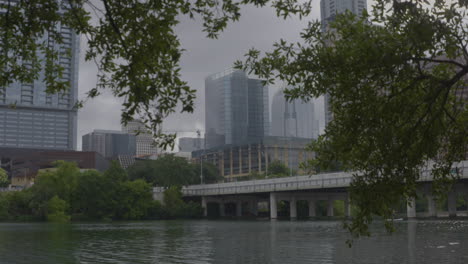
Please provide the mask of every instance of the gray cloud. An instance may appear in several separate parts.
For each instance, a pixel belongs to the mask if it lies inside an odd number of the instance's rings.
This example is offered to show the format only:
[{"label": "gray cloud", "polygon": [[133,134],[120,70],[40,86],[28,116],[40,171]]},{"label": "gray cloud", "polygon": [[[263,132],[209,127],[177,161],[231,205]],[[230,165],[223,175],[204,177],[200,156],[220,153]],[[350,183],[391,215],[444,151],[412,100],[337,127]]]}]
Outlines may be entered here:
[{"label": "gray cloud", "polygon": [[[183,19],[176,29],[183,47],[186,51],[181,59],[182,75],[183,79],[187,81],[192,88],[197,90],[196,108],[194,114],[174,114],[165,121],[164,127],[169,130],[195,131],[204,127],[204,78],[208,75],[225,69],[232,66],[233,62],[238,59],[242,59],[244,54],[252,47],[265,51],[270,50],[273,43],[281,38],[290,41],[299,41],[299,33],[306,25],[308,20],[320,18],[319,0],[314,2],[313,12],[309,17],[302,21],[297,18],[292,18],[285,20],[276,16],[275,10],[268,8],[243,7],[241,21],[229,25],[227,29],[215,40],[206,38],[199,20]],[[81,149],[81,136],[95,129],[113,129],[120,130],[120,124],[121,102],[108,92],[104,92],[101,96],[87,102],[79,112],[78,121],[78,148]],[[85,98],[85,93],[95,86],[97,69],[94,63],[84,61],[84,50],[87,43],[82,39],[82,49],[80,61],[79,86],[79,94],[81,98]],[[273,95],[278,90],[279,84],[270,89],[270,102]],[[194,133],[180,133],[181,136],[194,136]],[[323,103],[320,99],[316,105],[323,108]]]}]

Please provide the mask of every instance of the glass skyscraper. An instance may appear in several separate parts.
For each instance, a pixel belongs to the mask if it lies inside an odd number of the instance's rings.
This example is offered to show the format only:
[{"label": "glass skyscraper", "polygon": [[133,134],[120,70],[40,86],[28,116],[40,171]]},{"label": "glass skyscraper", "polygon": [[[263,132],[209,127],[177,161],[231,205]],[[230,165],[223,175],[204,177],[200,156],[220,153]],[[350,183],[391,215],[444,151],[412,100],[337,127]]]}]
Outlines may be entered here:
[{"label": "glass skyscraper", "polygon": [[268,88],[262,85],[261,80],[251,79],[242,71],[230,69],[225,71],[208,76],[205,80],[205,128],[206,148],[209,148],[233,144],[241,144],[261,140],[269,131]]},{"label": "glass skyscraper", "polygon": [[136,153],[136,136],[134,135],[119,131],[105,130],[95,130],[92,132],[82,136],[82,147],[83,151],[94,151],[99,153],[106,158],[112,158],[116,157],[120,155],[127,155],[134,156]]},{"label": "glass skyscraper", "polygon": [[[367,8],[367,0],[320,0],[321,16],[321,28],[324,33],[327,30],[330,22],[334,20],[337,14],[343,13],[348,10],[354,14],[360,16],[362,15],[363,10]],[[333,116],[330,107],[329,103],[330,101],[329,94],[325,94],[324,98],[325,116],[325,126],[332,120]]]},{"label": "glass skyscraper", "polygon": [[296,137],[314,139],[318,138],[319,130],[319,123],[316,117],[315,108],[313,101],[309,101],[305,102],[300,99],[296,99],[290,102],[287,101],[284,95],[283,91],[279,91],[274,95],[271,110],[272,114],[271,127],[271,136],[292,137]]},{"label": "glass skyscraper", "polygon": [[58,58],[60,65],[64,68],[62,80],[70,82],[70,89],[64,93],[56,94],[47,94],[44,79],[44,72],[40,73],[38,79],[31,83],[14,83],[7,87],[0,88],[0,147],[69,150],[75,150],[77,142],[77,111],[74,107],[78,94],[79,37],[70,27],[58,24],[57,28],[63,38],[63,43],[56,43],[47,33],[38,41],[48,43],[49,47],[62,51],[70,50],[72,54],[62,55]]}]

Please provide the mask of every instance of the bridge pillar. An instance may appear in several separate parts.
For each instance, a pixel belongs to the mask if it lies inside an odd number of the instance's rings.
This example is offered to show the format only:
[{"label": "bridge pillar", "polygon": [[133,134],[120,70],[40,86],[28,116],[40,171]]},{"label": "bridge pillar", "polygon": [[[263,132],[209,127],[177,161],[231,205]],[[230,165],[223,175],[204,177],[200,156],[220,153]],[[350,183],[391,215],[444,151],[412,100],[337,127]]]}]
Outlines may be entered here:
[{"label": "bridge pillar", "polygon": [[236,215],[237,217],[241,217],[242,215],[242,202],[243,201],[240,200],[236,201]]},{"label": "bridge pillar", "polygon": [[449,217],[455,217],[457,216],[456,207],[456,194],[455,190],[451,190],[450,192],[449,190],[447,202],[448,202],[448,209]]},{"label": "bridge pillar", "polygon": [[437,214],[436,203],[432,194],[427,194],[426,197],[427,197],[428,207],[428,217],[437,217]]},{"label": "bridge pillar", "polygon": [[258,202],[257,200],[254,200],[250,201],[250,212],[253,216],[257,216],[258,214]]},{"label": "bridge pillar", "polygon": [[316,213],[315,200],[309,200],[308,203],[309,213],[309,217],[311,218],[316,217]]},{"label": "bridge pillar", "polygon": [[333,217],[334,215],[334,206],[333,208],[334,200],[330,198],[329,197],[328,201],[327,216],[329,217]]},{"label": "bridge pillar", "polygon": [[272,192],[270,192],[270,219],[277,219],[277,200],[276,193]]},{"label": "bridge pillar", "polygon": [[351,216],[351,208],[349,196],[348,194],[344,200],[344,213],[346,218],[352,217]]},{"label": "bridge pillar", "polygon": [[219,206],[219,211],[220,209],[219,215],[222,217],[226,216],[225,215],[225,210],[224,201],[220,201]]},{"label": "bridge pillar", "polygon": [[407,204],[407,218],[416,218],[416,201],[414,197],[412,197],[408,199]]},{"label": "bridge pillar", "polygon": [[290,200],[290,218],[293,220],[297,218],[297,204],[296,197],[293,195]]},{"label": "bridge pillar", "polygon": [[203,211],[203,216],[206,217],[207,217],[207,201],[205,196],[202,196],[201,199],[201,204]]}]

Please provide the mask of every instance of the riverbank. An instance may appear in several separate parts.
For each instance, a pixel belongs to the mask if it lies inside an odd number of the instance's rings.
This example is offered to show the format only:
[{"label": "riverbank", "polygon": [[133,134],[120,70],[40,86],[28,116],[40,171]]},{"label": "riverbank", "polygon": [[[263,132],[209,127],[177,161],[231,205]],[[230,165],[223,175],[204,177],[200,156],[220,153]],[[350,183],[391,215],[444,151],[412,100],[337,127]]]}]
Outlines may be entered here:
[{"label": "riverbank", "polygon": [[32,187],[24,190],[0,193],[0,221],[40,221],[61,222],[91,220],[139,220],[185,218],[194,218],[201,217],[202,211],[200,205],[192,202],[183,202],[179,187],[170,187],[164,192],[164,203],[153,200],[152,186],[141,179],[129,180],[126,171],[114,163],[104,174],[94,170],[81,171],[72,163],[58,162],[55,169],[41,173]]}]

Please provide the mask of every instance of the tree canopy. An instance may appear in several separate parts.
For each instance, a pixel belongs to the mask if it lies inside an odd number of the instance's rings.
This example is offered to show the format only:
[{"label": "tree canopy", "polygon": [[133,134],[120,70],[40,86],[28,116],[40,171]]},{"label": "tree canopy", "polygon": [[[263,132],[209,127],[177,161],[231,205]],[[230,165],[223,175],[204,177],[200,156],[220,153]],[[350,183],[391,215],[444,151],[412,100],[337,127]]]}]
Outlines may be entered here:
[{"label": "tree canopy", "polygon": [[[198,18],[203,21],[203,30],[209,38],[216,38],[229,22],[239,20],[241,5],[251,4],[258,6],[264,6],[270,2],[278,11],[278,15],[307,14],[311,3],[297,3],[291,0],[236,0],[165,0],[161,1],[139,0],[112,1],[108,0],[39,0],[17,1],[6,0],[0,2],[1,15],[0,22],[0,87],[6,87],[16,81],[30,83],[39,78],[41,70],[49,93],[64,92],[71,84],[63,79],[63,69],[58,60],[59,56],[70,56],[70,50],[56,49],[41,38],[45,36],[56,43],[63,43],[62,26],[67,27],[86,37],[87,45],[85,52],[85,59],[96,63],[98,70],[98,81],[96,86],[88,92],[88,97],[92,98],[99,95],[103,89],[110,89],[115,96],[124,99],[121,119],[124,124],[137,116],[153,131],[161,146],[173,145],[175,136],[163,134],[160,126],[164,118],[175,111],[179,104],[182,112],[193,112],[195,92],[181,79],[179,61],[184,50],[174,29],[182,17]],[[41,62],[39,54],[46,58]],[[77,106],[81,106],[84,102],[77,102]]]},{"label": "tree canopy", "polygon": [[9,184],[8,176],[6,171],[4,169],[0,168],[0,187],[7,187]]},{"label": "tree canopy", "polygon": [[328,125],[324,134],[310,148],[317,153],[316,162],[326,168],[332,163],[339,164],[347,171],[357,172],[351,185],[351,201],[361,209],[347,228],[355,235],[369,234],[368,228],[374,214],[390,220],[394,208],[402,197],[409,198],[416,196],[416,183],[423,168],[428,160],[434,160],[434,192],[441,193],[456,176],[450,173],[452,164],[465,159],[468,152],[468,104],[466,100],[468,91],[468,52],[467,1],[395,1],[377,0],[372,10],[358,17],[349,12],[338,15],[327,32],[320,31],[320,22],[311,22],[303,32],[301,43],[288,43],[282,40],[274,45],[273,51],[262,54],[256,49],[249,50],[245,62],[238,62],[237,66],[256,74],[270,83],[281,80],[294,87],[285,91],[286,97],[292,100],[298,98],[306,100],[328,94],[333,119]]},{"label": "tree canopy", "polygon": [[61,161],[56,163],[56,168],[40,173],[32,187],[21,191],[0,192],[0,221],[46,220],[56,222],[66,222],[72,220],[131,220],[154,219],[181,217],[191,218],[202,216],[201,206],[190,202],[186,204],[182,199],[182,195],[179,189],[173,187],[164,194],[167,205],[163,205],[158,201],[153,200],[153,193],[151,185],[140,179],[129,181],[126,173],[115,161],[106,172],[102,173],[95,170],[80,171],[76,164]]},{"label": "tree canopy", "polygon": [[273,160],[268,166],[268,177],[274,177],[272,178],[279,177],[283,177],[290,176],[290,174],[296,175],[295,174],[295,172],[291,173],[290,168],[287,166],[282,162],[278,160]]},{"label": "tree canopy", "polygon": [[[166,187],[175,186],[179,186],[195,184],[199,184],[201,182],[200,175],[200,164],[191,164],[184,158],[176,156],[172,154],[166,154],[155,160],[144,160],[138,161],[133,165],[128,168],[128,174],[131,179],[142,179],[149,183],[153,184],[155,186],[162,186]],[[224,179],[220,175],[217,168],[212,163],[203,163],[203,183],[214,183]]]}]

